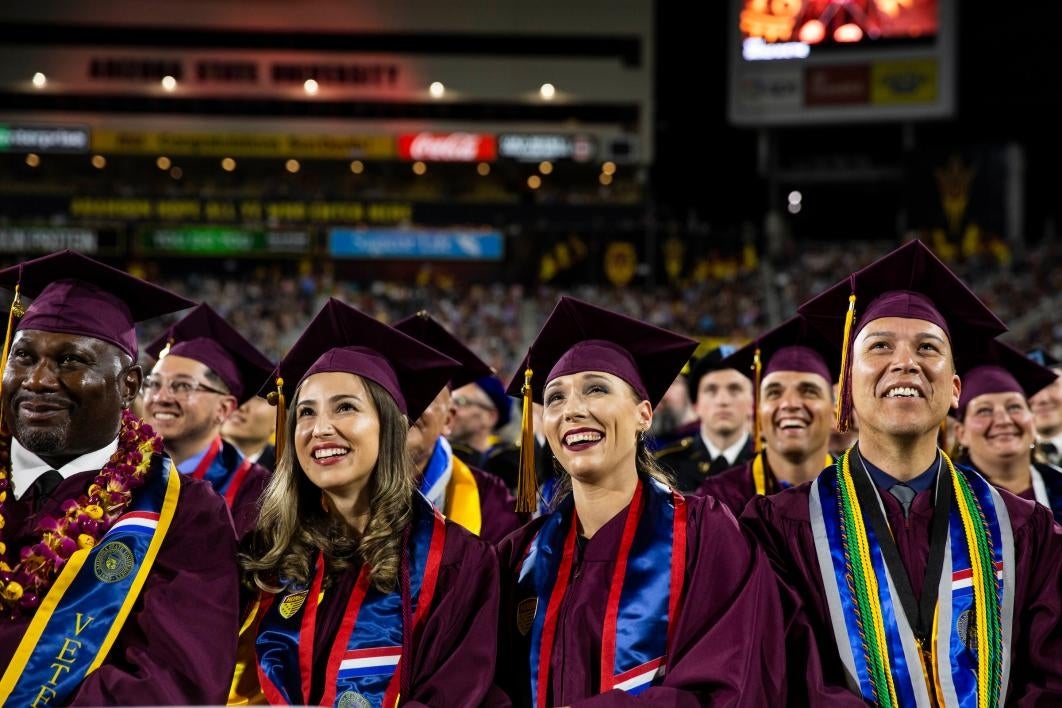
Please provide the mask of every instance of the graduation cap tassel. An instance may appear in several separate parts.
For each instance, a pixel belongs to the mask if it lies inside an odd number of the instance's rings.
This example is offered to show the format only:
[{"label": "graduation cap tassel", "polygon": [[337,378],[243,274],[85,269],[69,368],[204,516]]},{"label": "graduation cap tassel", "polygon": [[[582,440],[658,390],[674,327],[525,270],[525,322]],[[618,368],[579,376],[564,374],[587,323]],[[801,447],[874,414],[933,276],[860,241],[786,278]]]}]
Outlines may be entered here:
[{"label": "graduation cap tassel", "polygon": [[276,407],[275,444],[275,452],[276,460],[279,462],[286,446],[286,439],[287,433],[286,429],[287,421],[286,404],[283,390],[284,382],[283,378],[278,376],[276,379],[276,390],[270,393],[267,398],[268,402]]},{"label": "graduation cap tassel", "polygon": [[531,381],[533,373],[531,369],[527,367],[524,374],[525,379],[522,389],[521,447],[517,486],[516,511],[520,513],[530,513],[535,510],[537,497],[537,476],[534,457],[535,443],[533,424]]},{"label": "graduation cap tassel", "polygon": [[753,401],[754,405],[753,416],[753,439],[755,452],[758,453],[762,451],[763,447],[761,436],[762,435],[761,424],[758,407],[759,403],[759,394],[762,374],[761,351],[758,346],[754,353],[753,364],[754,376]]},{"label": "graduation cap tassel", "polygon": [[842,433],[847,432],[849,428],[853,403],[851,393],[851,350],[856,298],[853,282],[853,290],[849,297],[849,304],[845,319],[842,348],[840,376],[838,384],[838,395],[835,413],[837,430]]},{"label": "graduation cap tassel", "polygon": [[[0,361],[0,399],[2,399],[2,383],[10,348],[15,320],[22,317],[25,313],[25,309],[22,304],[20,298],[20,291],[19,284],[15,284],[14,297],[9,310],[9,314]],[[3,430],[2,406],[0,406],[0,430]]]}]

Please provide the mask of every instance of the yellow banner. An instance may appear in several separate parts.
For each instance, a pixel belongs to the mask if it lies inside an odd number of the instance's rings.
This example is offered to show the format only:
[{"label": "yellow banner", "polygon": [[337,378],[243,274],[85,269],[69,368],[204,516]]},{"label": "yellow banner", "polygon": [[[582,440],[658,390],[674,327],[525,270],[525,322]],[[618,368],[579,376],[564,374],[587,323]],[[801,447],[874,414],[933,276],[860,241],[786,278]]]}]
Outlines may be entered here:
[{"label": "yellow banner", "polygon": [[879,105],[902,104],[929,104],[937,101],[939,88],[939,68],[935,59],[916,59],[912,60],[873,62],[871,70],[871,103]]},{"label": "yellow banner", "polygon": [[309,158],[336,159],[366,158],[371,159],[389,159],[395,156],[395,137],[386,135],[366,136],[194,133],[93,130],[92,135],[92,151],[105,154],[143,154],[175,156]]}]

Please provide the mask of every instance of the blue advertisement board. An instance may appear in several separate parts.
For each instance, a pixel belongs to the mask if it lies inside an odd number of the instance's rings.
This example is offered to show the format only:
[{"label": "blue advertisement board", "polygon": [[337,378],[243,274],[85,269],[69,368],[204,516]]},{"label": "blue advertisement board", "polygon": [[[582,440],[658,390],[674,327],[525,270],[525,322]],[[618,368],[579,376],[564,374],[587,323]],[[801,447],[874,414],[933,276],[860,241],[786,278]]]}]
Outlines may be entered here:
[{"label": "blue advertisement board", "polygon": [[504,238],[500,232],[456,229],[334,228],[329,231],[329,254],[336,258],[414,260],[501,260],[504,254]]}]

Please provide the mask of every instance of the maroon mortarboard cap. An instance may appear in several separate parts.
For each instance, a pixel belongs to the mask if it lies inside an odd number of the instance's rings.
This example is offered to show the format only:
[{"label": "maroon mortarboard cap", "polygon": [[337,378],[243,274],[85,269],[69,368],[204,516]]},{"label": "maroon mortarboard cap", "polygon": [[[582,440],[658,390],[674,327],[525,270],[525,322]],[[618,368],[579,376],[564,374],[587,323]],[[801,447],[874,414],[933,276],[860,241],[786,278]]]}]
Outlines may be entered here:
[{"label": "maroon mortarboard cap", "polygon": [[730,345],[721,345],[710,350],[703,355],[695,359],[691,359],[689,363],[689,369],[686,381],[690,401],[696,403],[701,379],[710,372],[731,368],[729,364],[724,365],[724,360],[736,351],[737,347]]},{"label": "maroon mortarboard cap", "polygon": [[268,382],[275,365],[210,307],[205,304],[200,304],[145,348],[146,353],[157,359],[170,355],[179,356],[197,361],[205,365],[223,381],[231,394],[242,404],[254,396]]},{"label": "maroon mortarboard cap", "polygon": [[17,330],[29,329],[91,337],[112,343],[137,361],[139,355],[134,323],[195,306],[193,301],[118,269],[106,265],[74,251],[64,250],[0,270],[0,287],[18,290],[19,295],[34,298],[17,325]]},{"label": "maroon mortarboard cap", "polygon": [[998,340],[993,340],[965,358],[966,369],[960,370],[961,388],[957,416],[960,421],[964,419],[967,406],[975,398],[985,394],[1014,392],[1029,398],[1053,383],[1058,376],[1055,372],[1033,361],[1016,349]]},{"label": "maroon mortarboard cap", "polygon": [[461,368],[453,374],[450,385],[453,389],[493,374],[492,368],[452,334],[427,312],[422,310],[395,323],[394,328],[446,355],[460,364]]},{"label": "maroon mortarboard cap", "polygon": [[[724,365],[739,371],[757,383],[771,373],[778,371],[792,371],[818,374],[831,384],[837,380],[840,368],[840,350],[815,329],[803,318],[798,315],[793,317],[774,328],[762,334],[724,359]],[[756,364],[758,354],[760,372],[757,377]]]},{"label": "maroon mortarboard cap", "polygon": [[532,343],[520,369],[508,387],[508,394],[520,396],[527,368],[532,370],[531,388],[532,400],[542,403],[543,388],[549,381],[560,376],[585,371],[601,371],[615,375],[632,386],[641,398],[656,405],[674,380],[697,345],[696,340],[564,295],[558,302]]},{"label": "maroon mortarboard cap", "polygon": [[958,346],[958,339],[968,346],[979,346],[1007,330],[1006,325],[941,261],[921,241],[913,240],[852,274],[799,307],[797,312],[806,318],[829,340],[843,350],[837,413],[838,430],[847,430],[851,415],[850,358],[846,355],[859,332],[872,321],[886,317],[918,319],[938,325],[952,341],[953,353],[967,348]]},{"label": "maroon mortarboard cap", "polygon": [[377,383],[389,393],[412,425],[460,367],[458,362],[396,329],[331,297],[278,365],[278,376],[283,379],[285,399],[290,401],[296,388],[310,375],[325,372],[344,372],[358,375]]}]

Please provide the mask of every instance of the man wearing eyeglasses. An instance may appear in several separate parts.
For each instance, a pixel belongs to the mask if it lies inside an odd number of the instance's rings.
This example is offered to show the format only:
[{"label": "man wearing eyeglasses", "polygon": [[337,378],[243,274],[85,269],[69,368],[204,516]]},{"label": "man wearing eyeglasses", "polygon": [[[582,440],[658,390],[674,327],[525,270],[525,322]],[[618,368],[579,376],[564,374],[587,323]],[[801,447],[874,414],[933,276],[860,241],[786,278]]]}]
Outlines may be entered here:
[{"label": "man wearing eyeglasses", "polygon": [[221,438],[221,427],[239,406],[255,396],[272,372],[272,363],[207,305],[200,305],[145,349],[159,360],[143,384],[143,403],[146,419],[163,438],[167,450],[180,473],[209,482],[225,499],[231,511],[237,537],[241,538],[254,527],[257,516],[257,501],[269,477],[269,471],[245,458],[236,447]]}]

